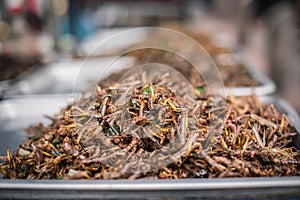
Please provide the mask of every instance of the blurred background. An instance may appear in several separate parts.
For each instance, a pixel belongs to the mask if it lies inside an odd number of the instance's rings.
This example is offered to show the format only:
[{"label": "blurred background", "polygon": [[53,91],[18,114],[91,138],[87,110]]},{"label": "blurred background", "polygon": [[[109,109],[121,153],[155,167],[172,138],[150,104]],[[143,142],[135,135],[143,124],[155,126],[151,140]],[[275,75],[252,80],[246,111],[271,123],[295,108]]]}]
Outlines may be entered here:
[{"label": "blurred background", "polygon": [[299,47],[300,19],[300,0],[242,0],[238,1],[234,0],[132,0],[128,1],[122,0],[55,0],[51,1],[35,0],[0,0],[0,68],[1,98],[6,98],[6,91],[17,89],[16,82],[23,82],[27,79],[23,74],[34,73],[35,68],[53,62],[59,62],[63,59],[75,60],[86,57],[93,48],[94,41],[100,41],[126,28],[144,26],[165,27],[188,33],[198,34],[206,36],[215,47],[223,49],[228,53],[241,53],[254,68],[274,81],[276,88],[275,95],[285,99],[293,105],[299,113],[300,109],[300,51]]}]

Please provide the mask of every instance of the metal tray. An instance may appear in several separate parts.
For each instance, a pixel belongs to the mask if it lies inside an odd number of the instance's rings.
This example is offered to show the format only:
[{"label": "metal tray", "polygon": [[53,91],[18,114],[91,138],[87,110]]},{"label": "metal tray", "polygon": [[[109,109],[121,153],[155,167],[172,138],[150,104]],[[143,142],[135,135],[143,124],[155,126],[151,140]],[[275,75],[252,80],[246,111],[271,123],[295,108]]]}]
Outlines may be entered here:
[{"label": "metal tray", "polygon": [[1,75],[0,86],[0,99],[2,99],[4,94],[14,82],[15,82],[21,77],[31,72],[38,67],[42,60],[40,56],[35,55],[29,56],[16,55],[8,54],[6,55],[2,53],[0,53],[0,65],[2,76]]},{"label": "metal tray", "polygon": [[223,61],[223,65],[227,65],[229,66],[233,64],[236,65],[236,64],[246,68],[246,70],[249,74],[251,78],[259,83],[261,85],[250,87],[246,86],[226,87],[225,85],[225,93],[228,94],[232,94],[236,96],[249,96],[254,94],[260,96],[269,95],[274,93],[276,89],[276,86],[272,80],[258,70],[250,61],[245,58],[242,53],[236,53],[232,54],[221,54],[216,57],[218,58],[215,58],[217,63],[222,63]]},{"label": "metal tray", "polygon": [[0,98],[2,98],[3,97],[3,93],[9,88],[10,81],[6,80],[4,81],[0,81]]},{"label": "metal tray", "polygon": [[[85,198],[94,199],[165,199],[198,199],[202,198],[239,199],[299,199],[300,195],[300,177],[263,177],[261,178],[237,178],[215,179],[192,179],[170,180],[66,180],[12,180],[0,179],[0,198],[37,199],[43,198],[54,199],[81,199]],[[72,96],[61,95],[51,96],[41,95],[9,100],[0,101],[0,154],[5,154],[6,146],[12,150],[16,150],[19,144],[27,137],[24,128],[31,124],[41,121],[44,114],[52,115],[72,100]],[[261,97],[262,102],[267,104],[274,103],[276,107],[287,115],[297,130],[298,134],[297,141],[299,145],[300,121],[298,115],[289,104],[282,100],[270,96],[268,97]],[[44,122],[49,123],[46,119]]]},{"label": "metal tray", "polygon": [[23,71],[15,77],[10,79],[0,81],[0,99],[4,98],[6,92],[10,89],[12,85],[19,81],[19,79],[22,79],[22,77],[26,77],[27,76],[39,67],[39,65],[35,64],[37,65],[31,66],[27,69]]},{"label": "metal tray", "polygon": [[[82,42],[79,49],[81,53],[84,57],[102,56],[109,55],[114,55],[121,50],[123,50],[133,44],[145,41],[146,36],[140,33],[147,33],[142,31],[133,32],[139,34],[132,36],[125,40],[121,40],[117,36],[117,39],[112,41],[117,41],[115,46],[114,42],[109,42],[113,44],[101,48],[97,48],[98,44],[104,45],[107,43],[101,44],[101,42],[106,41],[112,36],[116,36],[119,33],[125,30],[130,30],[130,28],[121,29],[117,28],[113,29],[105,29],[99,32],[87,40]],[[229,87],[225,87],[226,94],[232,94],[236,96],[246,96],[255,94],[259,96],[268,95],[274,93],[276,89],[276,85],[265,75],[255,68],[255,66],[248,60],[245,57],[242,53],[238,52],[239,53],[235,53],[221,54],[217,57],[227,57],[224,59],[229,59],[242,66],[247,68],[246,69],[253,80],[257,81],[261,85],[250,87],[243,86]],[[226,41],[220,41],[225,39],[220,36],[220,40],[213,40],[212,42],[215,46],[219,46]],[[233,48],[227,45],[230,52]],[[227,41],[228,44],[232,42]],[[176,38],[175,36],[170,38]],[[225,44],[225,48],[227,48]],[[100,51],[105,50],[106,51]]]},{"label": "metal tray", "polygon": [[[96,33],[88,39],[83,41],[79,46],[78,50],[78,54],[84,57],[90,57],[110,55],[115,55],[126,49],[131,45],[139,43],[144,42],[147,37],[147,31],[132,31],[133,35],[124,39],[122,37],[118,37],[118,34],[124,31],[133,29],[134,27],[130,28],[112,28],[104,29]],[[250,61],[245,58],[242,53],[227,53],[229,54],[219,55],[220,56],[232,57],[230,59],[238,63],[242,64],[246,69],[254,80],[260,83],[260,86],[248,87],[239,86],[233,87],[226,87],[224,91],[228,94],[232,94],[236,96],[245,96],[255,94],[260,96],[263,95],[267,95],[271,94],[275,92],[276,88],[275,84],[266,76],[256,69],[254,65]],[[213,45],[226,48],[231,52],[234,52],[231,42],[224,32],[216,34],[212,34],[214,36],[211,42]],[[176,39],[176,37],[171,35],[169,39]],[[104,45],[100,48],[96,48],[100,46],[100,45]]]},{"label": "metal tray", "polygon": [[67,105],[67,102],[71,102],[73,98],[71,95],[43,95],[37,96],[31,95],[33,96],[23,96],[22,98],[18,98],[7,100],[0,101],[0,155],[6,155],[6,148],[9,148],[11,150],[16,150],[18,147],[28,136],[24,129],[29,126],[41,122],[46,123],[46,124],[51,122],[43,116],[47,115],[51,116]]},{"label": "metal tray", "polygon": [[64,94],[79,93],[82,91],[91,91],[91,89],[95,87],[100,77],[105,78],[106,77],[101,75],[104,71],[104,69],[107,65],[111,65],[110,71],[106,71],[106,73],[110,73],[117,72],[115,70],[122,70],[122,69],[133,65],[134,59],[130,57],[122,57],[114,60],[115,57],[105,57],[101,58],[71,60],[62,60],[55,62],[49,63],[39,67],[35,70],[30,73],[27,73],[22,76],[3,93],[3,97],[6,99],[16,98],[16,97],[24,95],[59,94]]}]

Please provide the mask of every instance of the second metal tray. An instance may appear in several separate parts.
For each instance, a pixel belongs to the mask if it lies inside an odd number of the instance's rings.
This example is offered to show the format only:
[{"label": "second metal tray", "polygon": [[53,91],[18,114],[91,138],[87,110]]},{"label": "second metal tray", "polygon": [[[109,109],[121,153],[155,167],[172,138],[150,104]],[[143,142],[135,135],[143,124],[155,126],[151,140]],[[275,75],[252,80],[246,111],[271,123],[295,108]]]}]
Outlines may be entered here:
[{"label": "second metal tray", "polygon": [[94,89],[100,78],[107,78],[103,74],[105,69],[109,64],[110,68],[104,73],[114,73],[114,70],[120,70],[133,65],[134,59],[130,57],[123,57],[119,58],[111,57],[72,60],[62,60],[55,62],[45,64],[37,69],[20,77],[16,82],[7,88],[3,95],[4,99],[9,99],[24,95],[35,95],[64,94],[79,93],[82,91],[91,91]]},{"label": "second metal tray", "polygon": [[[232,65],[239,65],[240,67],[244,67],[248,73],[249,74],[250,78],[259,83],[259,85],[255,86],[242,86],[226,87],[225,85],[225,90],[226,94],[232,94],[236,96],[249,96],[254,94],[260,96],[270,95],[274,93],[276,89],[276,86],[272,80],[262,73],[248,60],[244,57],[242,53],[237,53],[233,54],[221,54],[217,56],[216,61],[216,62],[223,62],[224,67]],[[218,60],[219,57],[219,61]]]}]

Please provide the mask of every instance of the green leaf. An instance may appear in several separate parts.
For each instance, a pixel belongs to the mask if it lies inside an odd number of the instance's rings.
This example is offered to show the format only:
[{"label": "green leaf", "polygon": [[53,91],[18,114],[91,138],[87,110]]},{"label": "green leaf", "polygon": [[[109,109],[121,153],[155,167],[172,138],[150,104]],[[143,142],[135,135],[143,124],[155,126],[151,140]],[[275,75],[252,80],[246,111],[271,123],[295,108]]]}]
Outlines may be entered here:
[{"label": "green leaf", "polygon": [[146,87],[142,89],[141,93],[144,94],[150,94],[151,90],[150,88],[151,84],[147,84],[147,86]]},{"label": "green leaf", "polygon": [[133,106],[137,108],[141,107],[140,106],[140,104],[137,99],[131,99],[130,103],[132,107]]},{"label": "green leaf", "polygon": [[197,90],[202,94],[204,94],[206,91],[206,87],[204,86],[196,86],[196,90]]},{"label": "green leaf", "polygon": [[25,169],[23,175],[25,178],[27,176],[31,169],[31,166],[27,164],[26,163]]},{"label": "green leaf", "polygon": [[52,142],[52,146],[53,144],[56,148],[57,146],[57,145],[61,143],[61,140],[57,138],[55,138]]},{"label": "green leaf", "polygon": [[121,133],[119,127],[116,125],[112,124],[108,130],[111,135],[119,135]]}]

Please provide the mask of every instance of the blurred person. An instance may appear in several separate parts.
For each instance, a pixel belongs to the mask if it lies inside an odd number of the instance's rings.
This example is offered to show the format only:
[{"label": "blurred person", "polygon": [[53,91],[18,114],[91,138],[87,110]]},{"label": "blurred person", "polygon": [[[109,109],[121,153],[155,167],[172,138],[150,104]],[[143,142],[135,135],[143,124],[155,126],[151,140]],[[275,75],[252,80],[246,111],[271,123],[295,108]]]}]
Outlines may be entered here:
[{"label": "blurred person", "polygon": [[252,32],[247,26],[255,19],[260,19],[267,30],[267,57],[270,69],[269,69],[271,78],[273,79],[277,87],[277,95],[287,100],[300,112],[300,74],[299,27],[296,26],[299,25],[299,5],[300,5],[299,1],[293,0],[266,0],[262,1],[258,0],[242,1],[242,5],[240,11],[239,36],[239,44],[245,44],[248,34]]},{"label": "blurred person", "polygon": [[32,31],[37,32],[41,32],[43,28],[43,21],[39,14],[38,7],[38,2],[35,0],[26,0],[24,3],[27,8],[25,14],[25,18],[28,25],[31,30]]}]

